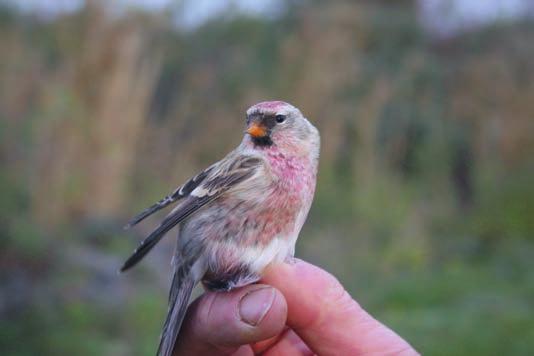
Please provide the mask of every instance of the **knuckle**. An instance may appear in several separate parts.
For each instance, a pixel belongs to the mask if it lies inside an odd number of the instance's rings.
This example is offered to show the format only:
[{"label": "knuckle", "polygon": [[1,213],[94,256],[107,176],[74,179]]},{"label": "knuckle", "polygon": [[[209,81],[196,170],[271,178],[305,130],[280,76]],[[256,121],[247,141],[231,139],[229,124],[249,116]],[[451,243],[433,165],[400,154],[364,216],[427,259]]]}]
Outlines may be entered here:
[{"label": "knuckle", "polygon": [[321,322],[328,318],[335,317],[340,315],[355,314],[360,314],[363,310],[360,305],[356,302],[343,286],[334,276],[330,275],[324,290],[323,298],[325,306],[324,311],[321,315]]}]

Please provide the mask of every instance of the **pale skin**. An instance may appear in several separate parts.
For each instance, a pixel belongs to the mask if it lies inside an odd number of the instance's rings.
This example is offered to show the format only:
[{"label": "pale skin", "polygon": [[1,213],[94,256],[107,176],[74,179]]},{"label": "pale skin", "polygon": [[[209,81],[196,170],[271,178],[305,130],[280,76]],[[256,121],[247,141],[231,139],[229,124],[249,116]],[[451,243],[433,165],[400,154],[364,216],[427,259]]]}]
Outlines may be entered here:
[{"label": "pale skin", "polygon": [[173,352],[175,356],[188,355],[236,355],[240,356],[259,354],[268,356],[281,355],[287,356],[314,355],[324,356],[337,355],[396,355],[407,356],[418,355],[417,351],[407,342],[390,329],[369,315],[345,290],[334,276],[315,266],[300,260],[294,262],[274,265],[268,268],[260,284],[249,285],[226,293],[208,292],[191,304]]}]

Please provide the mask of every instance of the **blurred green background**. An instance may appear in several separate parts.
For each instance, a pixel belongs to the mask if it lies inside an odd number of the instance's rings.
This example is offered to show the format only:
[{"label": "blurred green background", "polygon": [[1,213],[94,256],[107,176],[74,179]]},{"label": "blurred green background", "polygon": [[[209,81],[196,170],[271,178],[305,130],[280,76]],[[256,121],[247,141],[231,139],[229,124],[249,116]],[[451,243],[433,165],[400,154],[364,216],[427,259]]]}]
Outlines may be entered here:
[{"label": "blurred green background", "polygon": [[525,18],[496,21],[445,33],[428,28],[446,12],[433,19],[425,10],[425,1],[291,1],[269,8],[241,9],[234,0],[225,10],[194,22],[210,12],[201,8],[185,17],[194,0],[147,7],[95,1],[62,1],[66,11],[46,13],[53,2],[46,1],[34,12],[4,0],[0,7],[0,352],[5,355],[153,355],[166,309],[170,257],[175,242],[172,232],[139,268],[120,276],[116,271],[141,238],[159,222],[156,216],[129,233],[120,229],[130,216],[174,189],[180,183],[236,146],[241,139],[245,109],[259,100],[283,99],[297,105],[323,134],[319,180],[314,205],[297,246],[297,255],[333,272],[365,308],[427,355],[532,355],[534,349],[534,23]]}]

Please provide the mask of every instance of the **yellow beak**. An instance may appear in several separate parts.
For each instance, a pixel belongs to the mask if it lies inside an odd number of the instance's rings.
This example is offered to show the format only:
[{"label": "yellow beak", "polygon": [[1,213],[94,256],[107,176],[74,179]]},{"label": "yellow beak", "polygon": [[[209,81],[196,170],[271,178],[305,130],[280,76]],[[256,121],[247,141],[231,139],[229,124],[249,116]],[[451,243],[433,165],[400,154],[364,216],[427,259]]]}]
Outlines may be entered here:
[{"label": "yellow beak", "polygon": [[245,131],[253,137],[258,138],[267,136],[267,129],[263,126],[261,126],[256,123],[252,123],[251,126]]}]

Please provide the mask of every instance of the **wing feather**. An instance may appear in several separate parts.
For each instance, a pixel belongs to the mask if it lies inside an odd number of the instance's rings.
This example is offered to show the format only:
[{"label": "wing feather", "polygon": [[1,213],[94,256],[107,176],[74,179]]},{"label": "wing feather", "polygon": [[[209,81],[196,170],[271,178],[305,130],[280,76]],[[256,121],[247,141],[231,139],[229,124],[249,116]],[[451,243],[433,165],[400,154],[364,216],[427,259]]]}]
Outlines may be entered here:
[{"label": "wing feather", "polygon": [[156,203],[144,210],[140,213],[131,219],[128,223],[124,228],[128,229],[137,224],[149,216],[158,211],[166,207],[170,204],[189,195],[207,176],[214,166],[211,166],[190,179],[184,184],[168,195]]},{"label": "wing feather", "polygon": [[125,271],[136,264],[155,246],[168,231],[205,205],[216,199],[223,193],[253,176],[262,162],[260,158],[249,156],[238,156],[234,158],[237,162],[232,159],[220,161],[219,164],[210,171],[200,184],[190,191],[186,200],[175,208],[150,235],[143,240],[139,246],[121,268],[121,272]]}]

